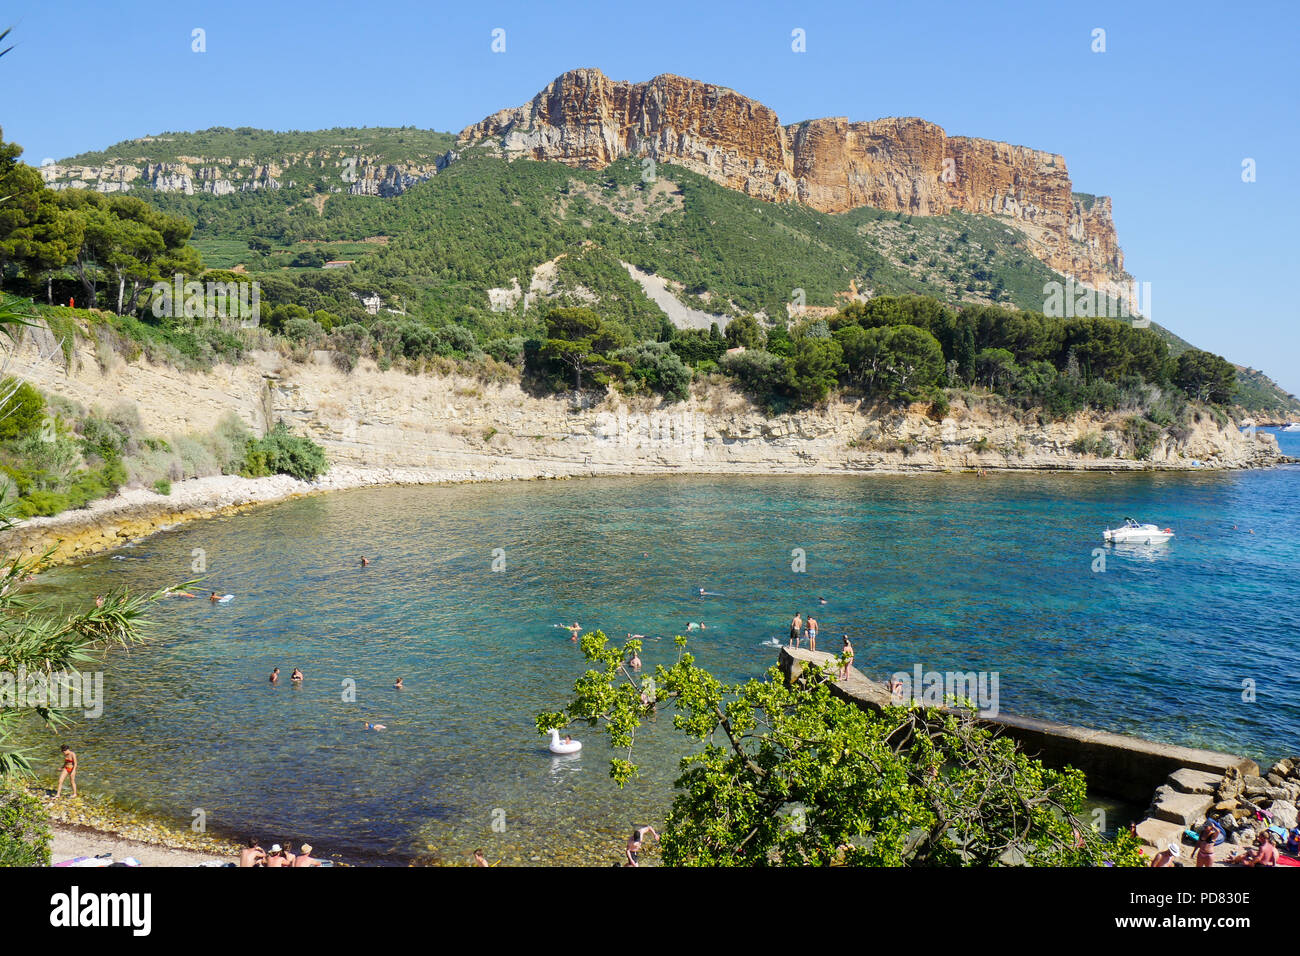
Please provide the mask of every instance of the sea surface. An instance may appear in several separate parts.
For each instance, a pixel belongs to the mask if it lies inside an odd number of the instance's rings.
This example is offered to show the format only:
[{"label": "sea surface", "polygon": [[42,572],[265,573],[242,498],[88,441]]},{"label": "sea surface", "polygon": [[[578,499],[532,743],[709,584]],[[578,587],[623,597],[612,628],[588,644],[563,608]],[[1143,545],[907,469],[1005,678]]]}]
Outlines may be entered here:
[{"label": "sea surface", "polygon": [[[646,671],[675,659],[672,637],[697,621],[690,650],[724,680],[761,676],[796,610],[820,619],[823,650],[850,634],[860,669],[880,679],[897,670],[997,672],[1000,710],[1269,759],[1300,751],[1300,466],[1231,473],[937,475],[824,478],[663,477],[356,490],[291,501],[232,517],[184,525],[129,548],[42,575],[36,589],[78,604],[112,588],[150,589],[196,577],[232,601],[170,598],[154,611],[154,644],[106,656],[104,716],[78,722],[59,738],[35,737],[51,784],[58,768],[57,740],[67,739],[80,756],[80,784],[89,794],[187,825],[199,809],[215,832],[311,842],[325,854],[354,861],[464,863],[475,847],[509,863],[614,863],[631,826],[664,820],[682,746],[665,716],[637,735],[643,777],[621,791],[608,779],[609,749],[597,730],[579,725],[580,755],[552,757],[534,730],[536,713],[562,708],[585,665],[562,622],[611,635],[646,634]],[[1130,515],[1178,532],[1166,547],[1102,548],[1101,531]],[[1300,435],[1281,434],[1283,449],[1300,456]],[[300,687],[287,679],[296,666],[307,675]]]}]

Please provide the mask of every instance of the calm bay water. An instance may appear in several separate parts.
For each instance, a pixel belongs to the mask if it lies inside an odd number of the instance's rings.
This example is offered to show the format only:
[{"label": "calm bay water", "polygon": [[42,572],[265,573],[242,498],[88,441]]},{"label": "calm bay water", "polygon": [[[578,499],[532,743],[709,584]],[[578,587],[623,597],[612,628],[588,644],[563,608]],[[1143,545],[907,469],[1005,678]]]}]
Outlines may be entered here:
[{"label": "calm bay water", "polygon": [[[629,631],[647,634],[646,668],[673,660],[671,638],[691,620],[706,623],[691,644],[702,664],[730,681],[760,675],[795,610],[818,616],[826,650],[845,632],[853,636],[858,667],[877,677],[901,669],[998,671],[1002,710],[1270,759],[1300,748],[1300,467],[1228,474],[922,476],[847,478],[659,478],[361,490],[289,502],[233,518],[186,525],[118,553],[44,575],[39,586],[84,601],[112,587],[150,588],[190,578],[193,548],[207,553],[206,587],[236,596],[229,604],[173,598],[155,613],[157,643],[106,659],[106,714],[69,730],[86,791],[186,822],[201,807],[212,829],[313,842],[319,850],[346,857],[462,862],[476,846],[506,861],[615,862],[630,826],[663,819],[680,751],[665,718],[638,738],[644,778],[620,792],[607,779],[609,748],[591,729],[574,731],[587,744],[580,756],[552,757],[532,727],[535,712],[562,707],[584,662],[557,623],[576,621],[620,639]],[[1141,551],[1105,549],[1105,572],[1093,571],[1101,530],[1128,515],[1177,529],[1173,544]],[[790,571],[795,548],[806,552],[807,573]],[[1300,435],[1281,435],[1284,449],[1300,455]],[[1241,701],[1245,679],[1255,681],[1257,702]],[[505,571],[492,572],[493,549],[504,549]],[[307,672],[301,688],[287,682],[294,666]],[[347,679],[356,681],[356,703],[342,700]],[[283,684],[269,687],[266,675],[278,664]],[[366,719],[388,725],[384,733],[363,730]]]}]

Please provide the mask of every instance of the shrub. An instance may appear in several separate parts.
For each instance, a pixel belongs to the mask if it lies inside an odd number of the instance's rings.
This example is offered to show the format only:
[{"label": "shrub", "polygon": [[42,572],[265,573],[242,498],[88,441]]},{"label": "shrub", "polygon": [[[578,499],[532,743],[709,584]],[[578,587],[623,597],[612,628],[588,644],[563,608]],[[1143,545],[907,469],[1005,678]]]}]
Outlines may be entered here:
[{"label": "shrub", "polygon": [[165,478],[161,478],[153,483],[153,490],[160,495],[169,496],[171,492],[171,481]]},{"label": "shrub", "polygon": [[688,395],[692,372],[671,349],[669,343],[659,342],[643,342],[619,350],[610,354],[613,359],[627,363],[629,367],[628,377],[642,387],[664,395],[672,402],[684,401]]},{"label": "shrub", "polygon": [[507,338],[500,338],[491,340],[484,346],[483,351],[497,361],[507,363],[516,367],[522,367],[524,358],[524,340],[522,336],[514,336]]},{"label": "shrub", "polygon": [[251,439],[246,445],[244,473],[247,477],[262,477],[274,474],[286,474],[303,481],[312,481],[328,469],[328,463],[323,449],[308,438],[293,435],[284,421],[280,421],[263,439]]},{"label": "shrub", "polygon": [[357,357],[367,354],[371,348],[373,340],[369,331],[362,325],[355,323],[350,323],[334,329],[329,335],[329,345],[335,351]]},{"label": "shrub", "polygon": [[735,378],[740,388],[760,403],[768,404],[786,379],[785,359],[762,349],[754,349],[741,353],[724,356],[721,362],[723,369]]},{"label": "shrub", "polygon": [[315,320],[303,318],[296,318],[286,321],[283,328],[284,337],[298,347],[312,349],[317,348],[323,341],[325,337],[325,331]]},{"label": "shrub", "polygon": [[1069,446],[1071,450],[1077,454],[1106,458],[1113,457],[1115,453],[1114,445],[1109,439],[1094,432],[1090,432],[1076,438]]},{"label": "shrub", "polygon": [[469,356],[478,351],[477,341],[472,331],[462,325],[447,325],[433,330],[432,339],[432,346],[433,354],[447,357],[462,358]]},{"label": "shrub", "polygon": [[38,430],[45,415],[45,401],[39,392],[26,382],[17,382],[12,378],[6,378],[0,382],[0,395],[9,395],[8,399],[0,410],[0,440],[9,440],[26,436]]},{"label": "shrub", "polygon": [[16,867],[49,866],[51,861],[51,835],[48,816],[39,798],[24,788],[11,781],[2,781],[0,785],[0,867]]},{"label": "shrub", "polygon": [[1150,457],[1161,434],[1160,429],[1148,420],[1139,416],[1132,416],[1125,421],[1124,428],[1124,437],[1132,446],[1134,450],[1134,458],[1138,460],[1145,460]]}]

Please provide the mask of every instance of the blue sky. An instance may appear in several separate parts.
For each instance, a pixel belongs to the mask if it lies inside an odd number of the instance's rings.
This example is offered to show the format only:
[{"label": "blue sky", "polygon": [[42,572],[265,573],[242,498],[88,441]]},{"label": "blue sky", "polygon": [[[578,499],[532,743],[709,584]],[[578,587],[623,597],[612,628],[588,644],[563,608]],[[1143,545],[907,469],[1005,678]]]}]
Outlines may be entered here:
[{"label": "blue sky", "polygon": [[[1127,266],[1139,280],[1152,282],[1152,317],[1194,343],[1269,373],[1290,391],[1300,392],[1300,307],[1289,285],[1300,269],[1300,4],[1263,2],[1240,6],[1178,2],[906,3],[706,3],[433,2],[332,3],[319,0],[117,3],[10,0],[0,5],[0,25],[13,25],[17,48],[5,58],[4,139],[22,143],[32,164],[164,130],[246,125],[274,129],[400,124],[455,131],[503,107],[518,105],[567,68],[595,65],[615,79],[640,80],[668,71],[733,88],[774,108],[784,122],[840,114],[858,120],[913,114],[940,124],[950,133],[1008,141],[1064,154],[1076,190],[1110,195]],[[206,30],[206,53],[191,52],[192,29]],[[791,31],[805,30],[807,52],[791,51]],[[493,28],[505,29],[505,53],[491,52]],[[1105,53],[1091,51],[1095,28],[1105,29]],[[1256,182],[1241,181],[1245,158],[1256,163]]]}]

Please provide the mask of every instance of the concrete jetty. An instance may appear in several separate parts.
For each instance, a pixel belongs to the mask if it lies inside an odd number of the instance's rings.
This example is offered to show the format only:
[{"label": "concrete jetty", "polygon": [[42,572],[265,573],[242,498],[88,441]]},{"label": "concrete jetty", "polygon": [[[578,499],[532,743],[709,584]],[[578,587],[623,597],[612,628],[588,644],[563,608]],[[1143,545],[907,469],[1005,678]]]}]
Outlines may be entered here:
[{"label": "concrete jetty", "polygon": [[[1024,753],[1039,759],[1047,766],[1058,769],[1070,766],[1085,772],[1090,792],[1137,803],[1149,802],[1154,794],[1173,774],[1186,769],[1221,777],[1230,768],[1236,768],[1244,775],[1259,775],[1257,763],[1241,756],[1150,741],[1125,735],[1010,714],[1001,714],[980,720],[1016,741]],[[891,701],[884,682],[871,680],[853,667],[847,679],[832,683],[832,692],[841,699],[878,712]],[[809,664],[822,665],[835,658],[833,654],[786,647],[780,650],[779,667],[789,680],[796,676]]]}]

